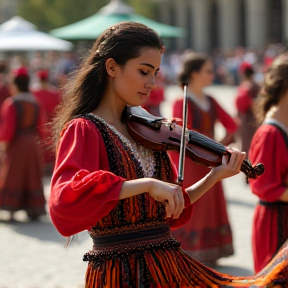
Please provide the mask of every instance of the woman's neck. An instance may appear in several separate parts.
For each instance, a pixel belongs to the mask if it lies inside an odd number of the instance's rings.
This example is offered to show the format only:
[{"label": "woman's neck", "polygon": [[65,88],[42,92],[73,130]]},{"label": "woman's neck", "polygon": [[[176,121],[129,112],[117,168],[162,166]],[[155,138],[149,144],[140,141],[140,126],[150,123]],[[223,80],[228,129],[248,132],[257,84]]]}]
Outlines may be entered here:
[{"label": "woman's neck", "polygon": [[203,87],[200,87],[195,85],[191,85],[189,86],[188,84],[188,88],[187,90],[188,94],[190,94],[200,99],[202,99],[206,96],[205,95],[203,92]]},{"label": "woman's neck", "polygon": [[272,118],[280,122],[286,126],[288,129],[288,118],[287,114],[288,108],[288,92],[284,97],[283,96],[277,106],[272,107],[267,114],[266,118]]},{"label": "woman's neck", "polygon": [[49,83],[47,82],[40,82],[40,86],[42,90],[48,90],[49,86]]},{"label": "woman's neck", "polygon": [[92,113],[98,116],[103,119],[109,124],[115,126],[117,126],[120,122],[121,124],[121,118],[123,111],[125,107],[122,109],[117,109],[119,108],[111,105],[105,105],[102,101],[99,105]]},{"label": "woman's neck", "polygon": [[253,79],[251,78],[248,78],[244,79],[242,83],[244,83],[250,85],[254,83]]},{"label": "woman's neck", "polygon": [[112,125],[116,127],[122,124],[121,120],[123,111],[126,105],[127,104],[118,98],[120,97],[115,97],[112,91],[106,91],[103,96],[101,101],[98,106],[92,113],[100,117],[105,120],[108,124]]}]

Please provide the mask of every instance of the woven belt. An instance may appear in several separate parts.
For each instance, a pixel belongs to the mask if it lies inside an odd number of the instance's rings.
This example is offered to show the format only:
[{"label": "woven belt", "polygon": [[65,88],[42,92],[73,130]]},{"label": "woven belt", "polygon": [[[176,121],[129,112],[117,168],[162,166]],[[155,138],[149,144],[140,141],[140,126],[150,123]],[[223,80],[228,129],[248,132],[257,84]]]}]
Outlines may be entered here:
[{"label": "woven belt", "polygon": [[140,242],[146,243],[152,241],[158,240],[171,239],[172,237],[170,232],[170,228],[166,226],[160,227],[142,230],[113,235],[109,236],[92,236],[94,246],[92,247],[96,250],[99,250],[107,248],[111,248],[115,246],[124,245],[128,245],[130,242],[132,246],[142,243]]},{"label": "woven belt", "polygon": [[271,207],[282,206],[288,206],[288,202],[277,201],[273,202],[268,202],[261,200],[259,201],[259,205],[267,207]]}]

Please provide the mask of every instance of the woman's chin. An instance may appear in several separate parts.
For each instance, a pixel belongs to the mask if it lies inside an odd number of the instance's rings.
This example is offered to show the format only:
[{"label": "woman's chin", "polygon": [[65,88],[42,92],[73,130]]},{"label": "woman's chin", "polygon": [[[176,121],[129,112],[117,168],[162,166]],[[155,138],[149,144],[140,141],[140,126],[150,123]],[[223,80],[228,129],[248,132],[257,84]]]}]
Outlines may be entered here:
[{"label": "woman's chin", "polygon": [[135,107],[136,106],[141,106],[146,102],[144,101],[140,100],[142,101],[138,101],[127,103],[127,105]]}]

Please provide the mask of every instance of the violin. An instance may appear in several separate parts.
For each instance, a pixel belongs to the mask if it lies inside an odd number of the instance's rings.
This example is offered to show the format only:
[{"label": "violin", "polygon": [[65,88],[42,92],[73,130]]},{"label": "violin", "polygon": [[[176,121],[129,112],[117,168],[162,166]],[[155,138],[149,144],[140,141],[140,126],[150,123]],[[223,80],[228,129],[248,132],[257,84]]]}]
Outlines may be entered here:
[{"label": "violin", "polygon": [[[127,106],[127,128],[129,133],[134,140],[142,145],[142,146],[154,151],[179,151],[181,140],[182,127],[174,121],[170,121],[163,117],[154,116],[141,107],[139,106],[135,107]],[[186,155],[196,163],[210,167],[208,168],[216,167],[222,164],[222,155],[231,155],[229,148],[210,138],[202,134],[195,131],[186,129]],[[245,159],[241,166],[241,170],[248,178],[257,179],[257,177],[263,174],[264,170],[264,165],[261,163],[253,166],[249,160]]]}]

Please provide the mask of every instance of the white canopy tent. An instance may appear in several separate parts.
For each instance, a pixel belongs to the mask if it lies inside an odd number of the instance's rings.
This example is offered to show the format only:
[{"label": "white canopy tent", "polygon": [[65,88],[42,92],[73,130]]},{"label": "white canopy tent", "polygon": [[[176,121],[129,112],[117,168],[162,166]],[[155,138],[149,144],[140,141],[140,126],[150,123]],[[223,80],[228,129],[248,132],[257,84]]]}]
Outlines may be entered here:
[{"label": "white canopy tent", "polygon": [[59,39],[43,32],[36,30],[36,26],[19,16],[14,16],[9,20],[0,25],[0,51],[69,51],[73,48],[73,44],[71,42]]}]

